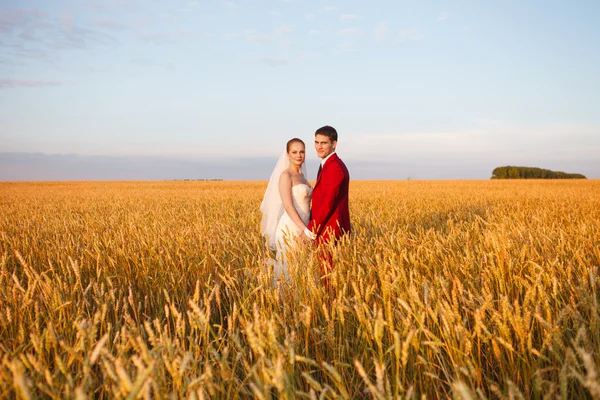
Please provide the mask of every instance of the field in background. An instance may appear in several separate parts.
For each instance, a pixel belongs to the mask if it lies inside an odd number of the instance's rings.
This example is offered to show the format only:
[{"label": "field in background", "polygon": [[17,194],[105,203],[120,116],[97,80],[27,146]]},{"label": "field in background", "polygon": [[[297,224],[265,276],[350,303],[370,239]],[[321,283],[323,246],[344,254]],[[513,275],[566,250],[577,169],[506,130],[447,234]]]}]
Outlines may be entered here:
[{"label": "field in background", "polygon": [[271,287],[265,245],[259,234],[259,207],[266,183],[251,182],[0,183],[0,398],[273,398],[480,398],[600,398],[600,180],[582,181],[464,181],[352,182],[350,197],[354,233],[336,249],[335,295],[332,299],[316,279],[317,262],[308,248],[299,249],[292,259],[293,284],[280,291]]}]

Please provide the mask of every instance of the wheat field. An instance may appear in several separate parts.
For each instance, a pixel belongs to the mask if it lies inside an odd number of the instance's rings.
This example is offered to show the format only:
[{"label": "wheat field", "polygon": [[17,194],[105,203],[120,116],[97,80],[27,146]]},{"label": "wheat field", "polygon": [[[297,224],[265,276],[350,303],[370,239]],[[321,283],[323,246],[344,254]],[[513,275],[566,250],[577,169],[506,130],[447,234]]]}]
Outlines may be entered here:
[{"label": "wheat field", "polygon": [[600,398],[600,181],[453,181],[351,182],[350,195],[353,234],[333,249],[336,268],[331,277],[335,291],[327,291],[319,281],[317,260],[310,246],[299,247],[290,258],[292,284],[274,288],[268,262],[270,255],[259,233],[259,208],[266,182],[116,182],[0,183],[0,398],[191,399],[254,398],[260,399],[453,398],[461,399]]}]

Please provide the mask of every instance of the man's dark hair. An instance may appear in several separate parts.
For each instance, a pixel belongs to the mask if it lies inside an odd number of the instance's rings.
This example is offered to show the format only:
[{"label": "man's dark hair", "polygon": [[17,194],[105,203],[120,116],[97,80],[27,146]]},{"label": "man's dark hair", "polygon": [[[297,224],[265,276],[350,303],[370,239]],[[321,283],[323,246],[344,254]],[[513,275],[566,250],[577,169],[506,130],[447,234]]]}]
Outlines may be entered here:
[{"label": "man's dark hair", "polygon": [[337,131],[333,127],[326,125],[316,130],[315,135],[323,135],[328,137],[331,141],[331,142],[335,142],[338,140],[338,136]]}]

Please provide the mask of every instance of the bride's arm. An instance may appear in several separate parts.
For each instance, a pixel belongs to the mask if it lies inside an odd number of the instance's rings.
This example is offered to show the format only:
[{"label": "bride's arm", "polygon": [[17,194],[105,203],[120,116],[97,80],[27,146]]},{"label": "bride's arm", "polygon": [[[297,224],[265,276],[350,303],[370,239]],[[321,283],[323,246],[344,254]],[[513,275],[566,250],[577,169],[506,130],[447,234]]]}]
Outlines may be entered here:
[{"label": "bride's arm", "polygon": [[286,212],[293,222],[303,231],[306,229],[306,226],[299,215],[293,204],[292,193],[292,180],[286,170],[280,175],[279,184],[279,191],[282,201],[283,206]]}]

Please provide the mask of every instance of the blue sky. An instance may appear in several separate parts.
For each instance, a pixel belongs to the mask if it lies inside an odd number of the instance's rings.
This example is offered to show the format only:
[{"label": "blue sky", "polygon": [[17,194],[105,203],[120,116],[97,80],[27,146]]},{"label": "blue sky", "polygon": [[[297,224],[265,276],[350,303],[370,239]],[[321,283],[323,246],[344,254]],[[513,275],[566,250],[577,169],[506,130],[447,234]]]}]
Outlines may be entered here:
[{"label": "blue sky", "polygon": [[[236,176],[235,167],[226,177],[244,179],[268,179],[270,157],[275,162],[288,138],[300,137],[308,143],[309,173],[316,174],[316,156],[311,146],[314,130],[327,123],[339,129],[338,152],[348,165],[352,175],[360,179],[434,179],[489,178],[492,168],[502,165],[524,165],[582,173],[600,179],[600,2],[596,1],[343,1],[311,0],[235,1],[123,0],[67,1],[0,0],[0,153],[75,154],[83,157],[106,156],[130,160],[154,158],[206,163],[239,159],[248,161]],[[16,167],[5,161],[0,179],[10,179]],[[106,178],[136,178],[125,170]],[[36,178],[36,165],[28,166],[31,174],[18,179]],[[147,179],[164,177],[148,169]],[[253,170],[251,159],[261,160]],[[59,170],[53,178],[63,178]]]}]

